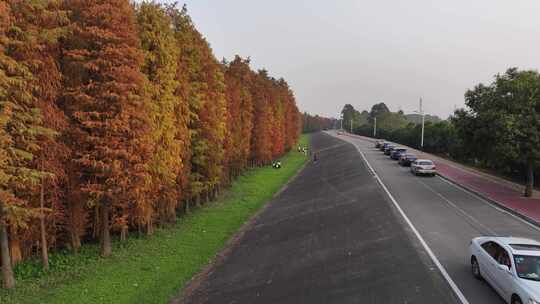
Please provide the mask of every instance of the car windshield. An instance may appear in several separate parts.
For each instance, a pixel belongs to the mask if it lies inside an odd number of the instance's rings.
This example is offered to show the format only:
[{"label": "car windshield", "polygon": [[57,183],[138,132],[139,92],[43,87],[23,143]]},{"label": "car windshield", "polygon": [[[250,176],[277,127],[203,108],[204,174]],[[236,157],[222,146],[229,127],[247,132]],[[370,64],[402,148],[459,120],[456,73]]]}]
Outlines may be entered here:
[{"label": "car windshield", "polygon": [[429,161],[423,161],[419,162],[419,165],[433,165],[433,163]]},{"label": "car windshield", "polygon": [[515,255],[514,258],[516,269],[517,274],[520,278],[529,280],[540,281],[540,256]]},{"label": "car windshield", "polygon": [[406,157],[409,159],[416,159],[416,156],[412,155],[407,155]]}]

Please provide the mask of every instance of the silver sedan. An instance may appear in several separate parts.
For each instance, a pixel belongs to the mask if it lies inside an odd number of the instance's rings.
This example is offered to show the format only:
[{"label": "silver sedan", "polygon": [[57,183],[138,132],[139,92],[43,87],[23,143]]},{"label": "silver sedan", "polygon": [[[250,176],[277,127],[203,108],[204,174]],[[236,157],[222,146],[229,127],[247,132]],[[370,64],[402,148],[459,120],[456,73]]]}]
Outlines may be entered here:
[{"label": "silver sedan", "polygon": [[470,245],[471,261],[471,270],[473,275],[478,278],[487,281],[493,288],[507,303],[516,304],[540,304],[540,242],[524,238],[508,237],[477,237],[472,240]]}]

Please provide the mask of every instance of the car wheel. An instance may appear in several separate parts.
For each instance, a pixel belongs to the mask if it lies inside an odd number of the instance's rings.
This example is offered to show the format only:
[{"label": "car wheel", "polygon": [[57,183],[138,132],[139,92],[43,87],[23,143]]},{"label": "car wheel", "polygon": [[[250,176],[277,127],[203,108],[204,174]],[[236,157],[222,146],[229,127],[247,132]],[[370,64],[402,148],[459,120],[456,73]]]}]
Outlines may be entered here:
[{"label": "car wheel", "polygon": [[472,257],[471,262],[471,271],[474,277],[478,279],[481,279],[482,277],[480,270],[480,267],[478,262],[475,257]]},{"label": "car wheel", "polygon": [[520,298],[518,297],[520,296],[515,295],[512,297],[511,304],[522,304],[522,302]]}]

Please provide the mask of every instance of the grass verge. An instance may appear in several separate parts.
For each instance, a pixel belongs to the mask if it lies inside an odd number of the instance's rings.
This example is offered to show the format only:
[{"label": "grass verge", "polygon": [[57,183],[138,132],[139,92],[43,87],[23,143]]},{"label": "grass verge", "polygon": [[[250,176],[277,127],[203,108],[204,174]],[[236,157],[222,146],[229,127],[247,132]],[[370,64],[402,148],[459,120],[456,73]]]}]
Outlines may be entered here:
[{"label": "grass verge", "polygon": [[[174,227],[158,230],[152,237],[131,238],[123,243],[115,242],[113,254],[110,258],[104,259],[99,258],[97,245],[85,245],[79,255],[72,255],[66,252],[58,252],[51,255],[51,271],[46,274],[39,271],[39,262],[29,261],[19,264],[16,270],[18,286],[12,291],[0,290],[0,304],[24,303],[116,303],[165,303],[181,289],[193,276],[209,263],[241,226],[296,174],[308,158],[294,149],[281,159],[282,168],[278,170],[268,167],[254,169],[241,176],[220,199],[194,211],[189,215],[180,217]],[[304,135],[301,139],[301,145],[308,146],[308,138]]]}]

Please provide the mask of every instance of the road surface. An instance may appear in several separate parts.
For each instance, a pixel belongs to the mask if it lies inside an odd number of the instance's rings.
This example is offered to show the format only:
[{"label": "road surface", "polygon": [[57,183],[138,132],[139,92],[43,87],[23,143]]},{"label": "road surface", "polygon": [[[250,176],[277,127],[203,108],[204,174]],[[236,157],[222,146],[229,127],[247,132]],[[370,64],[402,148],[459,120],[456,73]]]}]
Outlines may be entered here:
[{"label": "road surface", "polygon": [[492,304],[505,303],[486,282],[475,280],[470,273],[470,259],[468,248],[471,238],[483,235],[518,236],[538,239],[540,235],[540,230],[536,227],[495,207],[481,198],[469,193],[439,177],[416,177],[411,174],[408,168],[401,167],[378,150],[373,147],[373,143],[364,140],[343,135],[337,136],[333,131],[329,133],[355,145],[364,155],[391,194],[431,249],[469,303],[480,304]]},{"label": "road surface", "polygon": [[[279,195],[264,210],[222,263],[216,264],[205,278],[189,288],[184,297],[173,299],[172,303],[348,303],[459,303],[458,299],[411,230],[363,162],[360,155],[354,146],[322,133],[312,135],[312,149],[319,151],[319,160],[308,164],[304,171]],[[465,247],[458,241],[451,241],[449,245],[456,245],[453,251],[464,251]],[[461,269],[461,254],[452,260]],[[400,172],[398,168],[388,166],[389,174],[393,170]],[[406,176],[414,183],[419,183],[412,176]]]}]

